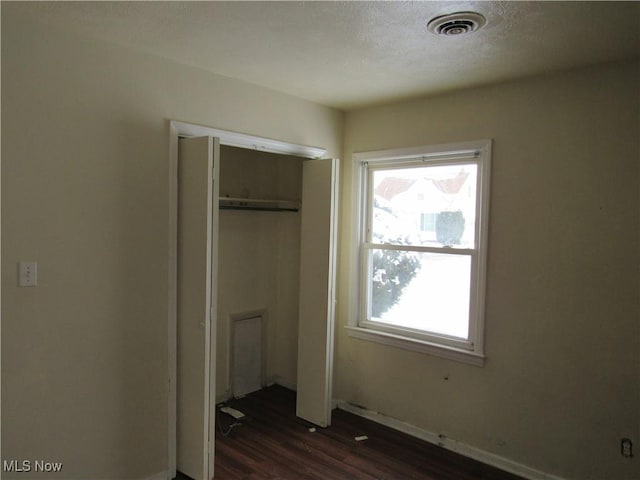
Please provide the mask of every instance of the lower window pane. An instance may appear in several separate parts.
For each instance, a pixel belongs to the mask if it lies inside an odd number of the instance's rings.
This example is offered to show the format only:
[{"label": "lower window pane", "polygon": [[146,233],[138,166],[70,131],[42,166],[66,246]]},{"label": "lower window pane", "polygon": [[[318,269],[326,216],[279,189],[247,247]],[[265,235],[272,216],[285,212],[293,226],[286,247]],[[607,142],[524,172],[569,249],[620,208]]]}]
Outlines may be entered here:
[{"label": "lower window pane", "polygon": [[395,250],[376,249],[372,251],[372,263],[370,285],[371,297],[371,320],[388,324],[466,339],[468,338],[471,256],[460,255],[407,252]]}]

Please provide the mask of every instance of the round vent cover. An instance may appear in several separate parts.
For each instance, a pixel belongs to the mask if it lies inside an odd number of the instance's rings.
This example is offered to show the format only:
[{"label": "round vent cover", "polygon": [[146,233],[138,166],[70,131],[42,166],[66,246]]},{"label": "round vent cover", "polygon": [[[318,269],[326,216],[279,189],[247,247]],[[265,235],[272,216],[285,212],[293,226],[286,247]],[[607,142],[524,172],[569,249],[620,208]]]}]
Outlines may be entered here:
[{"label": "round vent cover", "polygon": [[434,34],[443,35],[459,35],[476,31],[486,24],[486,18],[480,14],[473,12],[460,12],[446,15],[434,18],[428,22],[427,29]]}]

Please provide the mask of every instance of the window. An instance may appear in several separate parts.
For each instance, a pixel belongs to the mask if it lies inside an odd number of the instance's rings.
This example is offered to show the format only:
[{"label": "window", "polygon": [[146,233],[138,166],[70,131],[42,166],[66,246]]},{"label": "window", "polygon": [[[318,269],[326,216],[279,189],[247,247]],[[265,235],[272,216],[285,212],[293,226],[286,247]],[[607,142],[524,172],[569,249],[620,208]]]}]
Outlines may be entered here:
[{"label": "window", "polygon": [[349,327],[350,335],[479,364],[484,357],[483,346],[484,283],[486,262],[490,159],[490,141],[355,154],[358,202],[358,218],[357,245],[359,298]]},{"label": "window", "polygon": [[420,227],[422,231],[435,232],[436,213],[421,213],[420,222]]}]

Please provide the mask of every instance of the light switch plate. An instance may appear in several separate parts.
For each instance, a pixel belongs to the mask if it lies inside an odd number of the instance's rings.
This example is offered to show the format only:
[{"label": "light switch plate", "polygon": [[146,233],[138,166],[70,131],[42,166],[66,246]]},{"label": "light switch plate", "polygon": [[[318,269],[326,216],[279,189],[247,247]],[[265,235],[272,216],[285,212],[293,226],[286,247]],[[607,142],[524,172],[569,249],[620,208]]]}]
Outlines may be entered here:
[{"label": "light switch plate", "polygon": [[26,287],[37,286],[37,262],[34,261],[30,262],[19,262],[19,287]]}]

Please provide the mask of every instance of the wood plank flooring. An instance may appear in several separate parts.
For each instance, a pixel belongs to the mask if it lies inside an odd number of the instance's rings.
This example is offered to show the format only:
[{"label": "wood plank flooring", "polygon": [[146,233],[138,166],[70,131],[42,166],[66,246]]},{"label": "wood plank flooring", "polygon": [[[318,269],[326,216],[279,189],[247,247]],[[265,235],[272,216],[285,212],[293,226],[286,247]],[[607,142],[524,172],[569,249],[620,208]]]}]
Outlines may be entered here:
[{"label": "wood plank flooring", "polygon": [[[231,400],[228,405],[244,412],[248,416],[225,437],[217,430],[216,441],[216,480],[223,480],[522,480],[520,477],[504,472],[344,411],[335,409],[331,427],[310,432],[311,424],[295,417],[295,393],[279,386],[273,386],[239,399]],[[225,432],[234,421],[231,417],[219,413],[220,425]],[[357,443],[353,438],[367,434],[368,439]]]}]

